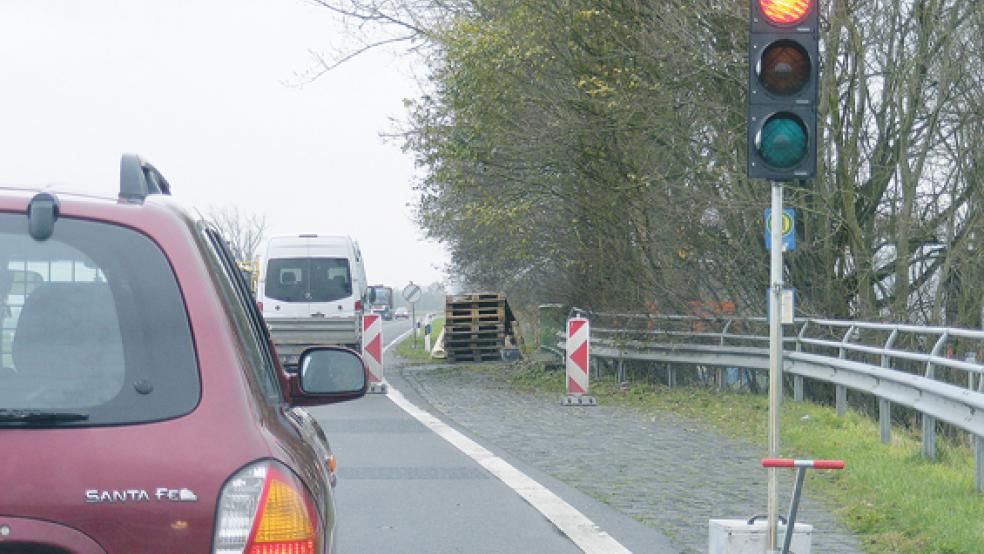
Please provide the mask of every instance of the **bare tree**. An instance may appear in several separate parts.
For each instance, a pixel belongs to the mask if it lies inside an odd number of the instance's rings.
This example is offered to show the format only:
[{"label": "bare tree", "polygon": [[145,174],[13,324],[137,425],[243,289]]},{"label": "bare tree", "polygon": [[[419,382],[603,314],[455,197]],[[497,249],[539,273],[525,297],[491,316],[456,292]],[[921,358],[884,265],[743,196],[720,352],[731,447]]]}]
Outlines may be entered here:
[{"label": "bare tree", "polygon": [[219,231],[225,240],[236,259],[240,261],[249,261],[253,259],[266,231],[267,223],[265,214],[242,214],[236,206],[213,207],[208,208],[206,217]]}]

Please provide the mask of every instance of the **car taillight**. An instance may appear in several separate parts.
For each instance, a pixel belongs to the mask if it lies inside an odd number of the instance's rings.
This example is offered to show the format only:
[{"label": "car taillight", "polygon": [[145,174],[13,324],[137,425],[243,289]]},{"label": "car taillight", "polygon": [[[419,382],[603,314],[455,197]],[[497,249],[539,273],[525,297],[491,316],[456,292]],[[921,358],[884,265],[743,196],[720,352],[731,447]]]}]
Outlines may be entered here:
[{"label": "car taillight", "polygon": [[257,301],[257,306],[259,311],[262,313],[263,309],[263,302],[261,301]]},{"label": "car taillight", "polygon": [[321,551],[321,529],[310,500],[303,487],[290,470],[275,462],[267,461],[254,464],[240,471],[226,484],[221,493],[214,540],[213,554],[313,554]]},{"label": "car taillight", "polygon": [[362,309],[362,304],[360,300],[356,300],[355,303],[355,308],[354,306],[355,311],[361,311]]}]

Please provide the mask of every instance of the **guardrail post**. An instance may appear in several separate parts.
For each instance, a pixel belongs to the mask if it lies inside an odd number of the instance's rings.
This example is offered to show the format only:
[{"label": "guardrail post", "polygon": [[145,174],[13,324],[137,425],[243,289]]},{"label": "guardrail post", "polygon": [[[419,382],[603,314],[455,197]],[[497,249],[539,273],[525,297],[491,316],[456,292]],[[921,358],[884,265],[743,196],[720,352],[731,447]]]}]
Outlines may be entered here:
[{"label": "guardrail post", "polygon": [[975,435],[974,440],[974,450],[975,472],[975,488],[978,493],[984,492],[984,438]]},{"label": "guardrail post", "polygon": [[[879,413],[880,439],[883,444],[888,444],[891,440],[891,402],[883,398],[879,398]],[[892,359],[888,354],[897,338],[898,334],[898,327],[895,326],[886,341],[881,359],[881,367],[886,369],[891,368]]]},{"label": "guardrail post", "polygon": [[[839,418],[845,416],[847,407],[847,390],[845,386],[841,385],[836,385],[835,390],[835,401],[836,413]],[[847,348],[843,345],[847,345],[854,334],[856,330],[856,326],[852,324],[842,338],[842,345],[839,350],[838,359],[847,359]]]},{"label": "guardrail post", "polygon": [[891,405],[890,401],[879,398],[879,413],[880,439],[882,443],[887,444],[891,441]]},{"label": "guardrail post", "polygon": [[[795,374],[794,379],[793,393],[794,391],[794,401],[801,402],[804,400],[804,377]],[[802,352],[802,344],[801,340],[805,337],[807,329],[809,325],[809,320],[804,322],[797,335],[795,348],[796,352]]]},{"label": "guardrail post", "polygon": [[[924,459],[931,461],[936,461],[936,418],[924,414],[922,417],[922,454]],[[938,356],[948,338],[948,333],[944,331],[934,346],[930,354],[930,358]],[[926,379],[935,379],[935,366],[932,361],[928,361],[925,374]]]},{"label": "guardrail post", "polygon": [[931,461],[935,461],[936,457],[936,436],[935,429],[936,425],[935,417],[924,415],[922,417],[922,455],[924,459]]},{"label": "guardrail post", "polygon": [[[976,375],[973,371],[967,371],[968,381],[968,389],[973,391],[976,387],[975,379]],[[976,364],[976,353],[972,352],[967,352],[965,355],[965,362],[967,363]]]},{"label": "guardrail post", "polygon": [[841,385],[837,385],[835,391],[835,399],[836,413],[838,417],[842,417],[846,415],[847,397],[847,390],[845,386]]}]

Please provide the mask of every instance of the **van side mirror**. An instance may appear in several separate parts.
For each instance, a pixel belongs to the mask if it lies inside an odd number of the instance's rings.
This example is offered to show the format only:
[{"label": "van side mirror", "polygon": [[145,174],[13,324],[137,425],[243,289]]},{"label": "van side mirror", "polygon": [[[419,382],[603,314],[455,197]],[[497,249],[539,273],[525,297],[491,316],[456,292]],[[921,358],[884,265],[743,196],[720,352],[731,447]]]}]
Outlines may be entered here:
[{"label": "van side mirror", "polygon": [[377,297],[376,292],[376,287],[369,287],[367,290],[366,301],[371,304],[375,302]]}]

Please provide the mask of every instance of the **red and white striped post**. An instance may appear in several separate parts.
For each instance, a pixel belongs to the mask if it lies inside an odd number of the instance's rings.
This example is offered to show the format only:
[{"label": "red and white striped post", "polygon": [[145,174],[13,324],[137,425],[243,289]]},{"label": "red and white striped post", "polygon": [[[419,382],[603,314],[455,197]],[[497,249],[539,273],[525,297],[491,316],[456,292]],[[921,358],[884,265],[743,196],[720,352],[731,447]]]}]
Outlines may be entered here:
[{"label": "red and white striped post", "polygon": [[563,405],[596,405],[594,397],[588,395],[589,387],[589,371],[590,349],[589,343],[590,333],[590,324],[588,319],[579,317],[567,319],[566,360],[566,390],[567,394],[562,400]]},{"label": "red and white striped post", "polygon": [[368,393],[387,393],[387,388],[383,380],[382,337],[382,322],[380,314],[364,314],[362,321],[362,354],[368,368],[369,376]]}]

